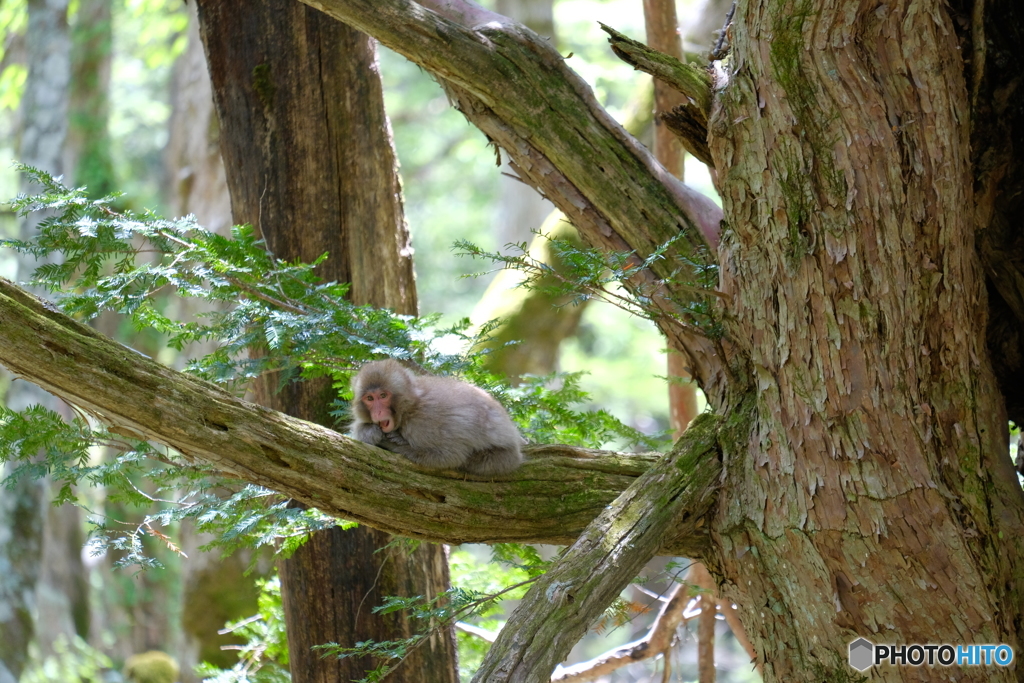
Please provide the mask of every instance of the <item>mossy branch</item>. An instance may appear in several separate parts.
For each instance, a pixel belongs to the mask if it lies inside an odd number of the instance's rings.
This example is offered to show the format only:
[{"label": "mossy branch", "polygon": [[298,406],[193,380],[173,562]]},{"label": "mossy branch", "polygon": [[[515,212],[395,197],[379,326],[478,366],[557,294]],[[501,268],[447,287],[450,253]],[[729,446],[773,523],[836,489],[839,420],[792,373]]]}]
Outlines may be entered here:
[{"label": "mossy branch", "polygon": [[[571,543],[602,510],[659,459],[657,455],[624,455],[563,446],[544,446],[526,449],[528,462],[517,471],[494,481],[461,473],[418,470],[401,456],[352,440],[332,430],[245,402],[215,385],[168,368],[96,332],[7,281],[0,278],[0,364],[120,430],[171,446],[188,458],[200,459],[239,479],[273,489],[340,518],[356,521],[388,532],[436,542],[510,542]],[[703,532],[675,536],[658,552],[693,556],[707,543]]]},{"label": "mossy branch", "polygon": [[707,142],[707,128],[712,96],[712,80],[708,70],[682,62],[678,59],[631,39],[605,24],[601,24],[602,29],[608,33],[612,50],[622,60],[662,81],[689,99],[690,103],[675,108],[663,116],[664,121],[688,151],[705,164],[714,165]]},{"label": "mossy branch", "polygon": [[[576,227],[587,244],[609,251],[633,251],[642,261],[660,245],[681,236],[666,256],[624,284],[634,291],[657,289],[664,280],[688,277],[689,263],[713,261],[711,246],[717,243],[723,213],[714,202],[674,178],[600,106],[592,90],[572,69],[568,61],[545,40],[513,21],[461,0],[440,0],[426,3],[432,10],[409,0],[301,0],[308,5],[370,35],[433,74],[441,82],[452,103],[493,142],[505,150],[519,176],[553,202]],[[658,321],[671,346],[687,353],[694,376],[710,396],[722,396],[728,375],[714,342],[672,322],[676,296],[688,296],[666,284],[666,296],[653,300],[668,314]]]}]

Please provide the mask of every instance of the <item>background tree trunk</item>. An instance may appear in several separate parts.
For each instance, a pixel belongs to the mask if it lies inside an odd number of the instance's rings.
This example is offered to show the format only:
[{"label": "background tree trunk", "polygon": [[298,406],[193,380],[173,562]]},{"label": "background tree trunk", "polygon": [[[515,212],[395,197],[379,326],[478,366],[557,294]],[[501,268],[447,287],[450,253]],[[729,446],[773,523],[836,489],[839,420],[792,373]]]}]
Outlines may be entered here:
[{"label": "background tree trunk", "polygon": [[67,168],[78,185],[85,185],[93,197],[105,196],[116,189],[108,128],[109,118],[109,90],[111,71],[113,29],[112,24],[112,0],[79,0],[71,35],[72,49],[69,132],[66,148]]},{"label": "background tree trunk", "polygon": [[[375,43],[366,36],[294,2],[276,0],[240,13],[231,3],[201,1],[200,16],[222,127],[235,222],[256,225],[277,257],[311,261],[328,251],[332,256],[319,270],[324,279],[351,282],[353,300],[415,314],[416,301],[408,234],[401,209],[400,190],[376,63]],[[372,611],[384,595],[435,596],[448,589],[447,559],[443,546],[422,544],[412,553],[396,547],[380,552],[391,538],[370,528],[336,529],[319,532],[280,567],[293,681],[330,683],[362,677],[375,663],[361,659],[324,659],[310,647],[331,641],[352,647],[357,641],[408,638],[417,625],[399,615],[375,616]],[[279,388],[271,377],[258,390],[261,403],[328,426],[337,424],[329,413],[336,393],[328,381],[293,382]],[[454,635],[447,628],[416,649],[392,677],[395,681],[454,683],[457,679]]]},{"label": "background tree trunk", "polygon": [[[35,480],[25,477],[11,490],[3,490],[0,502],[0,683],[16,683],[27,663],[29,642],[38,634],[44,650],[67,627],[69,636],[74,630],[72,618],[36,631],[34,622],[38,617],[40,587],[49,596],[58,586],[57,576],[45,574],[46,568],[41,566],[44,549],[44,535],[54,541],[57,533],[44,534],[48,522],[61,522],[61,514],[48,521],[48,479]],[[21,134],[17,152],[21,161],[55,175],[65,172],[63,149],[67,137],[68,91],[70,75],[70,41],[68,32],[66,0],[28,0],[28,39],[26,43],[28,78],[20,112]],[[56,410],[62,403],[26,381],[14,381],[4,399],[8,408],[18,411],[36,402]],[[27,237],[41,218],[35,215],[21,221],[21,238]],[[31,269],[20,263],[17,277],[27,279]],[[37,187],[23,187],[21,191],[34,192]],[[0,469],[0,478],[9,473],[5,467]],[[51,542],[50,553],[57,550]]]},{"label": "background tree trunk", "polygon": [[[186,47],[175,63],[171,86],[172,113],[168,124],[169,138],[165,151],[166,173],[169,180],[166,199],[170,215],[194,214],[200,224],[210,231],[227,235],[232,224],[230,201],[220,149],[220,131],[214,107],[211,83],[198,27],[195,2],[189,2],[189,21]],[[210,662],[222,668],[230,668],[237,660],[236,652],[220,648],[237,642],[237,635],[217,633],[228,622],[246,618],[256,613],[258,592],[251,573],[246,575],[254,551],[240,549],[224,558],[220,550],[205,552],[199,549],[216,539],[213,535],[197,532],[190,520],[181,523],[181,546],[188,559],[181,563],[182,605],[182,645],[178,652],[182,683],[198,683],[199,678],[192,672],[200,662]],[[262,576],[270,573],[270,563],[261,560],[255,573]],[[189,355],[196,356],[210,352],[213,348],[198,348],[193,345],[188,348]],[[195,300],[180,300],[179,307],[201,310]],[[181,354],[177,366],[183,365],[187,357]]]},{"label": "background tree trunk", "polygon": [[[555,208],[553,204],[540,195],[534,188],[518,179],[518,175],[510,165],[506,156],[502,163],[499,185],[500,191],[494,224],[497,235],[497,244],[500,249],[510,243],[531,242],[533,231],[538,230]],[[557,45],[553,0],[497,0],[495,9],[498,13],[515,19],[550,41],[552,45]]]}]

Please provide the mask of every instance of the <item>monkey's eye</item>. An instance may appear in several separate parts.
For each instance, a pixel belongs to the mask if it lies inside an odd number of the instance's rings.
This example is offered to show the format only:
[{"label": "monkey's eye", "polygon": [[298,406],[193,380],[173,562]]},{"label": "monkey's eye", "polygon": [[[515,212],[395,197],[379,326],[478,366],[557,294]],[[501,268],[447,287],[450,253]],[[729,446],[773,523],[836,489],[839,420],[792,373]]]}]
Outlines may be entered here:
[{"label": "monkey's eye", "polygon": [[386,392],[381,392],[379,397],[380,399],[384,399],[388,397],[388,393]]}]

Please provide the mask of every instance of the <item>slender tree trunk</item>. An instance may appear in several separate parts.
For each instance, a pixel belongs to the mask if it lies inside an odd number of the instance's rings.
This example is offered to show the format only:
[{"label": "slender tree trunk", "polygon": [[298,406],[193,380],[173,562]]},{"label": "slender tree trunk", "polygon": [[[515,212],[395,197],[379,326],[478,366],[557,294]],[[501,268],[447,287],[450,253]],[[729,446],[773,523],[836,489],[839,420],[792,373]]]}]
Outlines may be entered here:
[{"label": "slender tree trunk", "polygon": [[[111,192],[114,186],[107,131],[112,26],[110,0],[83,0],[79,4],[70,34],[70,76],[67,95],[66,143],[61,151],[62,165],[74,177],[74,183],[87,185],[94,197]],[[40,658],[44,660],[57,654],[55,644],[59,637],[69,641],[75,635],[88,639],[91,617],[88,574],[82,562],[83,524],[80,508],[70,505],[46,508],[40,573],[37,593],[38,601],[37,626],[46,636],[40,638]]]},{"label": "slender tree trunk", "polygon": [[[740,2],[733,28],[732,72],[710,126],[712,154],[729,173],[719,179],[728,226],[720,249],[723,291],[732,303],[731,337],[741,349],[758,396],[747,439],[730,449],[720,512],[712,527],[718,550],[709,567],[735,602],[763,663],[767,681],[811,681],[847,674],[846,647],[860,635],[875,643],[1007,643],[1020,652],[1024,526],[1021,488],[1008,464],[1006,416],[985,348],[986,295],[975,251],[968,94],[955,27],[943,3],[892,3],[878,7],[825,0],[817,2]],[[1020,673],[999,667],[905,667],[878,669],[882,680],[1011,680]]]},{"label": "slender tree trunk", "polygon": [[[555,209],[554,205],[529,185],[517,179],[517,174],[506,158],[503,162],[499,179],[500,192],[495,218],[496,241],[500,248],[507,244],[531,241],[533,231],[539,230],[547,218]],[[557,44],[556,28],[554,23],[553,0],[497,0],[495,9],[499,13],[517,20],[549,40],[553,44]]]},{"label": "slender tree trunk", "polygon": [[72,76],[71,80],[69,129],[67,149],[67,170],[73,174],[76,184],[87,186],[92,196],[105,196],[116,189],[108,130],[109,114],[109,91],[112,55],[112,0],[79,0],[72,32]]},{"label": "slender tree trunk", "polygon": [[[239,13],[231,2],[201,0],[200,17],[220,117],[235,221],[255,224],[276,256],[311,261],[328,251],[332,256],[319,271],[325,279],[352,282],[352,299],[415,314],[416,304],[409,239],[401,209],[400,190],[376,63],[375,43],[364,35],[293,2],[275,0]],[[384,595],[433,596],[447,590],[447,559],[443,546],[423,544],[411,553],[395,547],[381,551],[391,538],[369,528],[321,531],[280,566],[293,682],[329,682],[359,679],[375,663],[357,659],[323,659],[310,647],[331,641],[350,646],[359,641],[396,639],[409,636],[414,625],[398,614],[382,617],[371,612]],[[278,390],[272,378],[259,389],[261,403],[325,425],[336,424],[329,411],[336,392],[326,381],[292,382]],[[413,653],[391,678],[397,681],[454,683],[457,679],[454,637],[446,629]]]},{"label": "slender tree trunk", "polygon": [[194,214],[201,225],[208,230],[226,235],[232,224],[230,199],[220,147],[220,130],[214,106],[211,82],[200,36],[195,1],[189,0],[188,45],[175,64],[172,80],[171,99],[172,110],[169,125],[169,136],[165,156],[167,175],[169,179],[166,201],[171,215]]},{"label": "slender tree trunk", "polygon": [[[0,683],[17,683],[26,664],[28,656],[28,645],[34,635],[33,612],[35,605],[35,586],[42,546],[43,523],[40,507],[43,490],[43,482],[24,479],[15,489],[5,491],[0,500],[0,571]],[[9,473],[4,469],[0,472],[4,477]]]}]

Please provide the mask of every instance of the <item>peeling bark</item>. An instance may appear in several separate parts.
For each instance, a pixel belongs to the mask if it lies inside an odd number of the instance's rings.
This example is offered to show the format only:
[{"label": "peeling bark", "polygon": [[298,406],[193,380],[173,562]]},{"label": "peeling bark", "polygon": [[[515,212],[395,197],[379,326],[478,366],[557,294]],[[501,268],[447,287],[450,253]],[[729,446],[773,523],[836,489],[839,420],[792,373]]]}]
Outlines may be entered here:
[{"label": "peeling bark", "polygon": [[[986,306],[983,275],[975,254],[968,95],[954,27],[942,3],[892,3],[880,8],[831,2],[739,3],[732,30],[731,79],[718,93],[710,131],[723,202],[730,225],[720,247],[723,289],[733,303],[730,336],[747,359],[759,402],[746,439],[729,448],[727,484],[713,532],[720,555],[709,567],[740,612],[769,680],[819,680],[826,673],[846,671],[846,645],[860,635],[876,643],[1007,643],[1019,651],[1021,643],[1022,493],[1008,466],[1005,414],[984,345]],[[884,667],[884,680],[1012,680],[1014,672],[999,668]]]},{"label": "peeling bark", "polygon": [[[1020,135],[981,137],[981,127],[999,133],[982,105],[989,95],[1016,124],[1021,100],[1015,88],[991,89],[989,57],[1018,48],[986,16],[1010,17],[1004,3],[901,2],[864,6],[833,0],[739,3],[730,36],[732,53],[713,96],[709,143],[728,221],[718,250],[728,339],[719,348],[677,326],[662,325],[672,344],[687,349],[698,379],[735,426],[721,435],[725,472],[707,546],[692,528],[660,546],[703,559],[727,598],[735,601],[770,682],[849,679],[845,648],[858,635],[878,643],[1005,643],[1021,651],[1024,555],[1024,499],[1007,457],[1005,408],[985,341],[988,305],[985,275],[974,244],[979,226],[1012,226],[1020,207],[1013,157],[973,157],[971,141],[1016,144]],[[418,537],[460,539],[505,533],[523,541],[572,537],[642,470],[643,459],[535,459],[505,481],[484,483],[420,473],[380,452],[313,426],[249,407],[195,379],[178,378],[68,322],[0,282],[0,353],[12,369],[125,426],[150,434],[242,477],[280,489],[333,513]],[[523,175],[557,203],[592,244],[646,252],[683,230],[717,235],[718,215],[703,208],[603,113],[557,53],[503,18],[459,0],[432,2],[448,19],[406,0],[309,0],[310,4],[380,39],[437,75],[465,114],[510,154]],[[571,619],[574,631],[612,595],[617,573],[606,582],[592,572],[607,556],[588,533],[579,553],[549,574],[546,617]],[[538,653],[534,643],[549,636],[538,620],[521,610],[487,665],[526,680],[545,680],[558,653]],[[1013,669],[887,667],[876,674],[884,680],[1012,680]],[[647,535],[622,556],[624,566],[650,552]],[[654,281],[678,264],[676,251],[649,276]],[[1018,303],[1009,287],[1000,293],[1010,310]],[[617,525],[603,518],[590,532]],[[625,515],[629,495],[614,508]],[[573,582],[555,587],[563,571]]]}]

